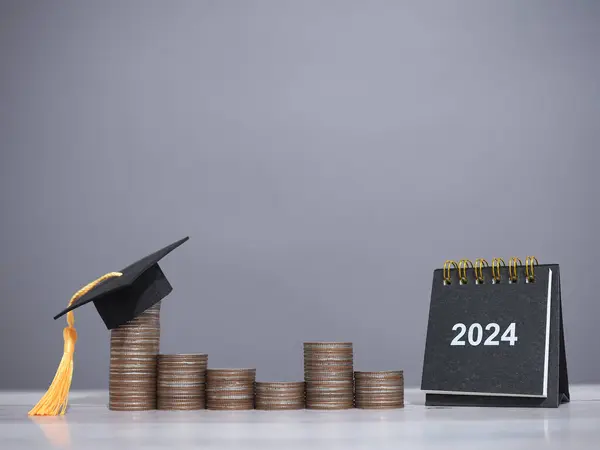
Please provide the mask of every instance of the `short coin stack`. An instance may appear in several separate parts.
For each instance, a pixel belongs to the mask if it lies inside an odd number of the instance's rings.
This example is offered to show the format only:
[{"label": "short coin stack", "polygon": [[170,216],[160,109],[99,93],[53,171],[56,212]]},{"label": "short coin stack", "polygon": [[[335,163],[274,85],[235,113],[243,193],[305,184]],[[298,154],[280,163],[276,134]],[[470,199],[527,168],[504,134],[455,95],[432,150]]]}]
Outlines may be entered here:
[{"label": "short coin stack", "polygon": [[243,410],[254,409],[256,369],[207,369],[207,383],[206,388],[207,408],[213,410]]},{"label": "short coin stack", "polygon": [[255,407],[259,410],[296,410],[305,408],[305,382],[256,382],[256,388]]},{"label": "short coin stack", "polygon": [[346,342],[309,342],[304,344],[304,368],[306,387],[306,409],[313,409],[330,410],[337,409],[348,409],[353,408],[354,397],[353,386],[353,344]]},{"label": "short coin stack", "polygon": [[369,409],[392,409],[404,407],[404,382],[403,371],[360,372],[355,372],[355,396],[356,408]]},{"label": "short coin stack", "polygon": [[207,354],[158,354],[157,395],[157,409],[166,410],[197,410],[206,408],[205,394],[206,390],[206,374],[208,358]]},{"label": "short coin stack", "polygon": [[109,410],[131,411],[156,409],[157,401],[157,355],[159,350],[160,336],[160,304],[159,302],[131,321],[111,330],[109,385]]}]

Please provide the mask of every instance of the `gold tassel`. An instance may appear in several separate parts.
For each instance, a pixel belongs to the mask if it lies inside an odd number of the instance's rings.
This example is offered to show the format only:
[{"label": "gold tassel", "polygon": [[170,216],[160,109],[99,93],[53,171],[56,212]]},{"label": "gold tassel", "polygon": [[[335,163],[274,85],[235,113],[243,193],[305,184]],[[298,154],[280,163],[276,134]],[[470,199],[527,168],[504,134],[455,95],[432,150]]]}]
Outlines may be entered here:
[{"label": "gold tassel", "polygon": [[[64,344],[64,352],[53,381],[47,391],[37,404],[29,411],[28,416],[49,416],[64,415],[67,408],[69,392],[72,380],[73,368],[73,358],[77,337],[77,333],[74,327],[74,315],[72,311],[67,312],[67,320],[68,326],[64,328],[63,332]],[[87,293],[100,283],[110,278],[121,276],[122,274],[118,272],[111,272],[95,280],[84,287],[74,294],[70,301],[68,306],[70,306],[78,299]]]}]

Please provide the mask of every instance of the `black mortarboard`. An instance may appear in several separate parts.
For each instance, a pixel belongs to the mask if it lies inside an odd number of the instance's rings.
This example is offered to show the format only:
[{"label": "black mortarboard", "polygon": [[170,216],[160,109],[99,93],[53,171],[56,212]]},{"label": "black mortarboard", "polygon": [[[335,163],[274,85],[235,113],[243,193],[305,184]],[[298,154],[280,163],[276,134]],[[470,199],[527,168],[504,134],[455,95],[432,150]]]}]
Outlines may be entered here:
[{"label": "black mortarboard", "polygon": [[163,299],[172,291],[172,287],[158,264],[160,260],[189,239],[189,236],[167,246],[162,249],[143,258],[120,271],[122,275],[104,281],[79,298],[71,305],[53,318],[56,320],[69,312],[88,303],[93,302],[98,312],[108,329],[113,329],[133,319]]}]

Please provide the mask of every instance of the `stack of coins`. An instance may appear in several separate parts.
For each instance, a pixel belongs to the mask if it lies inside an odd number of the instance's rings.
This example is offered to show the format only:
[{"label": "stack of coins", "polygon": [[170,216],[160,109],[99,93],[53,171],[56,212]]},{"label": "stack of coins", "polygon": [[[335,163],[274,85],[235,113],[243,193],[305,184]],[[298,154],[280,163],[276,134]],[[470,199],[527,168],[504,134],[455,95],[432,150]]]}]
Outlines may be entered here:
[{"label": "stack of coins", "polygon": [[404,384],[403,371],[382,371],[380,372],[355,372],[355,400],[357,408],[368,409],[392,409],[404,407]]},{"label": "stack of coins", "polygon": [[157,357],[160,341],[160,304],[159,302],[134,319],[116,328],[111,330],[110,354],[109,389],[109,409],[123,411],[149,410],[156,409],[157,403],[156,385],[157,387]]},{"label": "stack of coins", "polygon": [[215,410],[243,410],[254,409],[255,385],[256,369],[207,369],[206,402],[208,409]]},{"label": "stack of coins", "polygon": [[256,382],[255,408],[259,410],[296,410],[305,408],[305,382]]},{"label": "stack of coins", "polygon": [[206,375],[208,356],[204,354],[159,354],[157,372],[157,409],[166,410],[190,410],[205,409]]},{"label": "stack of coins", "polygon": [[346,342],[313,342],[304,344],[304,368],[306,387],[306,409],[349,409],[353,407],[354,398],[353,367],[353,344]]}]

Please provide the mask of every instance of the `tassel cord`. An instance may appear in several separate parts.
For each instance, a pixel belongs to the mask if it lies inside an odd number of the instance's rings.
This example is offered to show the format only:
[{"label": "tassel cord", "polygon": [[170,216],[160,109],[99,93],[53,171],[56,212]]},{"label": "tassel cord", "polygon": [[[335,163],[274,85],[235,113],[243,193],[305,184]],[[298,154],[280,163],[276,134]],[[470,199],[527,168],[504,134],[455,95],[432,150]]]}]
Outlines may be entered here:
[{"label": "tassel cord", "polygon": [[[74,364],[73,359],[77,337],[77,333],[74,327],[74,315],[72,310],[67,313],[67,326],[63,330],[64,348],[62,357],[53,380],[47,391],[35,406],[28,413],[29,416],[49,416],[64,415],[68,405],[68,397],[71,384]],[[108,279],[123,275],[118,272],[111,272],[89,283],[74,294],[70,300],[68,306],[70,307],[73,303],[93,289],[99,284]]]}]

